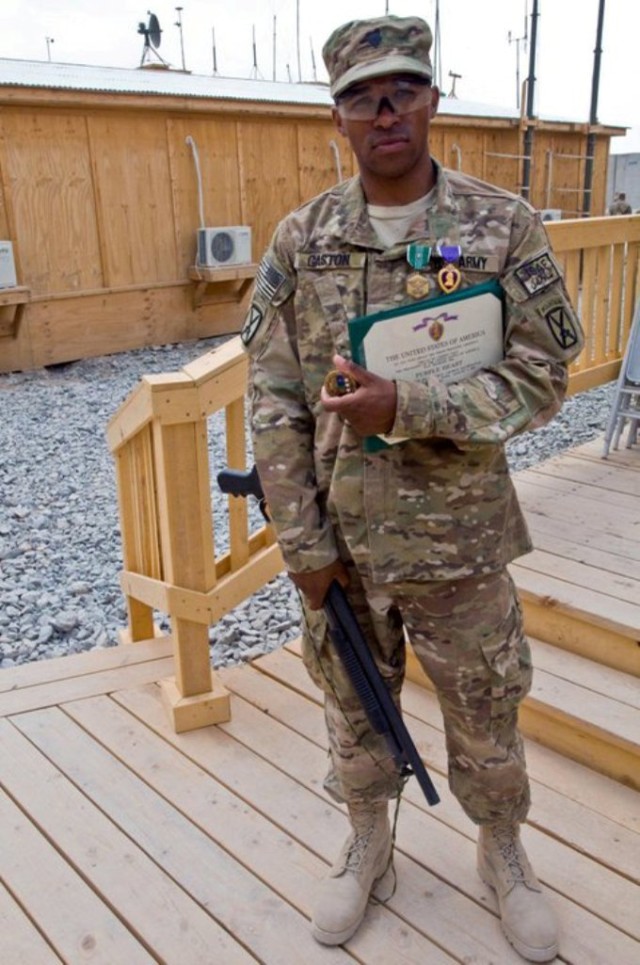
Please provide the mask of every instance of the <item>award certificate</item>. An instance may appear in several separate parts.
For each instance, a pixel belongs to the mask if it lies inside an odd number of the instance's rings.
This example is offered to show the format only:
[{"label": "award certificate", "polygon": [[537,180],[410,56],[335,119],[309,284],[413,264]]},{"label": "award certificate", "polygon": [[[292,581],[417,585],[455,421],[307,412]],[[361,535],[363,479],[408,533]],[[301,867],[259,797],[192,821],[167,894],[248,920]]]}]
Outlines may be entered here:
[{"label": "award certificate", "polygon": [[[446,383],[458,381],[485,367],[501,361],[503,357],[503,298],[501,286],[494,280],[452,294],[434,298],[399,309],[356,318],[349,322],[349,333],[354,361],[376,374],[386,378],[425,382],[431,375]],[[381,448],[381,437],[374,437],[375,449]]]}]

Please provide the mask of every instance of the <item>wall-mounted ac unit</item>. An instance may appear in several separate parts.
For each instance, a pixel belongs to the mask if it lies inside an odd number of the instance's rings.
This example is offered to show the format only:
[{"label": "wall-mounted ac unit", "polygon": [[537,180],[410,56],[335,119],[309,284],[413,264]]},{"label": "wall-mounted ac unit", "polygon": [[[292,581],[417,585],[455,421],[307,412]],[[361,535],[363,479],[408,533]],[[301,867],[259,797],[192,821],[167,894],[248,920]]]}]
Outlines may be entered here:
[{"label": "wall-mounted ac unit", "polygon": [[560,209],[547,208],[540,211],[541,217],[543,222],[554,221],[558,221],[562,219],[562,210]]},{"label": "wall-mounted ac unit", "polygon": [[223,226],[221,227],[206,227],[198,229],[198,264],[203,267],[228,267],[251,263],[251,228],[246,226]]},{"label": "wall-mounted ac unit", "polygon": [[0,288],[17,287],[17,282],[12,242],[2,240],[0,243]]}]

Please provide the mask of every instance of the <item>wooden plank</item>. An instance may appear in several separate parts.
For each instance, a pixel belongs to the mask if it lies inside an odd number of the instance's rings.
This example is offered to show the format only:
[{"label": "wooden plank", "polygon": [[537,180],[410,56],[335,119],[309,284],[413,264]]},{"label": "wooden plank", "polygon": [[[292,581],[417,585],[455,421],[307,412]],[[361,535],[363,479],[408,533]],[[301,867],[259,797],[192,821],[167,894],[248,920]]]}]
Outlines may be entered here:
[{"label": "wooden plank", "polygon": [[[549,845],[550,839],[545,835],[534,840],[549,869],[548,876],[538,867],[538,872],[547,883],[567,896],[594,910],[598,908],[600,888],[618,890],[618,899],[630,910],[630,900],[626,882],[595,863],[592,868],[589,862],[581,868],[581,858],[570,853],[564,854],[562,844],[556,852]],[[279,653],[274,661],[271,654],[257,662],[264,668],[268,665],[269,675],[288,686],[292,685],[297,689],[300,676],[300,667],[291,666],[295,659],[292,654]],[[428,722],[442,726],[435,700],[430,703],[425,692],[406,683],[402,696],[406,714],[424,713],[425,708],[435,714]],[[463,826],[458,825],[460,818],[453,817],[450,797],[443,792],[441,805],[429,812],[438,820],[446,811],[448,821],[453,821],[459,830],[470,827],[468,820],[463,818]],[[635,927],[625,912],[619,918],[617,909],[609,909],[607,913],[612,924],[634,933]],[[227,673],[224,680],[235,694],[238,687],[244,687],[244,680],[238,673],[230,683]],[[589,882],[576,884],[572,875],[587,875]],[[422,732],[418,729],[418,746],[423,756]],[[408,716],[409,730],[414,734],[415,722]],[[438,769],[447,763],[442,759],[434,766]],[[419,794],[416,801],[422,807],[422,799]],[[294,712],[300,714],[300,707],[298,702]],[[427,757],[429,767],[432,759],[429,753]],[[295,721],[291,721],[289,726],[296,726]],[[595,880],[599,884],[592,890]],[[462,815],[458,807],[457,814]]]},{"label": "wooden plank", "polygon": [[[561,795],[566,811],[566,827],[552,824],[547,828],[554,837],[563,838],[568,833],[570,841],[587,853],[592,853],[603,865],[613,861],[612,868],[628,876],[635,874],[640,866],[640,859],[636,860],[640,829],[640,811],[636,792],[559,755],[547,747],[525,740],[529,774],[534,784],[534,803],[540,794]],[[407,679],[403,689],[403,705],[408,725],[421,754],[428,762],[428,766],[443,775],[447,774],[447,760],[442,737],[442,715],[434,692]],[[225,670],[227,682],[230,674],[234,675],[230,685],[234,693],[241,684],[243,696],[264,711],[297,728],[311,740],[321,744],[327,739],[324,722],[313,717],[314,730],[307,729],[310,725],[303,713],[305,702],[294,700],[290,692],[278,687],[275,683],[256,685],[254,677],[239,670]],[[606,847],[596,851],[589,851],[596,839],[589,830],[596,824],[605,834]],[[635,833],[621,839],[620,847],[616,849],[621,827]],[[299,641],[286,646],[288,652],[299,656]]]},{"label": "wooden plank", "polygon": [[[516,565],[519,570],[524,568],[545,575],[550,575],[562,582],[569,583],[584,589],[594,590],[603,596],[611,597],[613,601],[622,601],[637,609],[637,625],[640,633],[640,579],[633,579],[617,574],[608,574],[605,569],[596,565],[586,564],[581,560],[576,560],[573,554],[574,545],[567,541],[555,540],[546,534],[540,538],[535,533],[534,540],[537,548],[519,559]],[[607,560],[606,554],[596,550],[591,557],[598,562]],[[630,561],[631,568],[640,569],[640,562],[634,566],[634,561]],[[619,561],[613,564],[620,569],[624,569],[623,563]],[[552,551],[545,551],[544,547],[552,547]]]},{"label": "wooden plank", "polygon": [[[166,658],[134,664],[128,666],[52,682],[40,684],[20,690],[9,690],[0,695],[0,717],[6,716],[85,697],[110,692],[123,686],[134,686],[149,682],[155,682],[171,673],[173,668],[173,658]],[[139,644],[130,644],[132,649]]]},{"label": "wooden plank", "polygon": [[637,640],[638,632],[638,607],[631,603],[616,599],[609,595],[575,585],[558,578],[531,570],[518,562],[509,566],[517,585],[519,593],[544,601],[548,607],[574,614],[584,621],[629,637],[632,642]]},{"label": "wooden plank", "polygon": [[[3,768],[12,792],[34,815],[110,903],[120,910],[162,960],[210,963],[216,961],[245,963],[255,958],[278,965],[290,965],[307,933],[307,924],[301,916],[181,814],[162,799],[57,708],[22,715],[14,722],[33,745],[28,754]],[[312,963],[349,961],[349,956],[339,949],[328,951],[312,944],[305,959]],[[27,763],[38,781],[39,795],[34,801],[32,780],[21,776]]]},{"label": "wooden plank", "polygon": [[76,676],[82,676],[131,666],[135,664],[164,659],[172,654],[172,645],[170,636],[136,643],[135,646],[118,646],[94,649],[83,653],[67,655],[5,668],[0,673],[0,693],[66,680]]},{"label": "wooden plank", "polygon": [[[603,696],[617,704],[623,713],[622,708],[627,707],[631,710],[640,710],[640,689],[635,679],[629,675],[596,664],[592,661],[568,654],[561,649],[539,640],[530,640],[535,668],[591,693],[599,697]],[[628,719],[637,723],[628,727],[627,740],[640,745],[640,718],[631,712]],[[614,714],[604,713],[600,723],[605,726],[614,726]],[[588,709],[588,716],[590,721],[597,724],[598,710],[591,704]]]},{"label": "wooden plank", "polygon": [[[633,914],[633,887],[624,879],[583,856],[575,854],[547,835],[530,828],[527,837],[527,846],[540,878],[559,892],[552,899],[568,926],[562,929],[569,942],[578,944],[562,951],[574,961],[588,960],[597,962],[605,943],[597,953],[586,938],[582,928],[599,930],[601,924],[584,911],[590,908],[597,916],[604,915],[614,929],[607,939],[623,942],[619,953],[630,956],[636,942],[614,930],[618,928],[634,936],[638,927]],[[469,839],[466,845],[462,845],[459,837],[450,838],[450,833],[441,822],[443,811],[447,811],[447,822],[458,804],[443,794],[441,805],[422,814],[415,825],[407,816],[411,811],[404,811],[399,825],[398,846],[466,894],[478,896],[476,879],[468,872],[473,866],[473,841]],[[265,723],[242,724],[247,710],[234,704],[234,714],[231,722],[224,725],[226,731],[240,737],[239,728],[246,730],[245,741],[265,756],[277,761],[278,765],[305,783],[317,780],[317,767],[325,768],[322,757],[312,757],[310,750],[294,752],[296,737],[292,730],[284,734],[280,746],[276,746],[274,733],[256,735],[256,727],[265,730]],[[225,684],[237,694],[237,682],[241,687],[244,679],[238,672],[233,680],[225,672]],[[293,712],[297,720],[300,709],[300,700],[296,698]],[[420,794],[415,802],[422,811],[425,806]],[[607,907],[603,909],[602,894],[607,894]],[[468,833],[474,833],[471,824],[465,819]],[[427,830],[420,826],[426,819],[430,822]],[[598,943],[595,933],[591,931],[592,940]],[[258,710],[258,719],[263,716]]]},{"label": "wooden plank", "polygon": [[[311,745],[243,701],[235,701],[234,724],[225,724],[216,731],[214,742],[205,730],[181,736],[169,734],[152,687],[116,694],[116,699],[201,767],[232,788],[254,807],[326,861],[332,860],[346,831],[343,813],[323,796],[317,778],[325,764],[324,751]],[[518,959],[501,938],[494,919],[481,905],[459,894],[450,886],[416,863],[407,849],[397,855],[398,889],[385,908],[368,906],[366,925],[346,946],[359,960],[375,962],[387,956],[384,932],[388,931],[396,948],[392,959],[414,963],[412,928],[421,931],[457,959],[475,955],[478,965],[497,961],[517,963]],[[268,733],[262,747],[272,742],[276,759],[256,754],[252,748],[251,733],[256,726]],[[293,860],[288,852],[279,859],[287,865]],[[424,894],[429,896],[429,915],[425,914]],[[311,704],[309,708],[316,718],[321,715]],[[429,828],[420,832],[432,841]],[[245,670],[244,677],[260,677]],[[280,767],[280,753],[287,766]],[[447,843],[450,851],[455,837]]]},{"label": "wooden plank", "polygon": [[[536,550],[577,562],[600,573],[605,580],[610,574],[616,587],[622,578],[622,592],[616,595],[626,595],[627,583],[633,588],[640,582],[640,561],[636,561],[613,554],[604,549],[588,546],[583,546],[575,540],[580,536],[569,539],[542,530],[536,527],[536,518],[529,521]],[[528,554],[518,559],[518,565],[526,565],[532,554]],[[632,599],[638,600],[637,593]]]},{"label": "wooden plank", "polygon": [[[124,285],[139,282],[158,282],[176,277],[177,253],[167,150],[165,120],[162,116],[120,113],[116,114],[90,113],[88,121],[93,151],[94,176],[98,191],[98,206],[103,237],[106,269],[111,285]],[[132,143],[136,143],[136,152],[131,152]]]},{"label": "wooden plank", "polygon": [[[61,959],[66,962],[90,961],[110,965],[118,961],[145,964],[155,960],[113,911],[94,892],[78,873],[6,794],[0,791],[0,858],[3,880],[37,926],[31,925],[33,946],[37,948],[37,936],[41,933],[40,946],[46,946],[42,957],[22,958],[12,953],[15,943],[25,938],[24,934],[0,931],[1,960],[6,963],[37,963]],[[3,721],[0,726],[3,735],[17,736],[9,724]],[[46,945],[50,946],[47,958]]]},{"label": "wooden plank", "polygon": [[[315,852],[317,848],[311,830],[315,826],[310,812],[317,814],[327,809],[324,804],[293,781],[286,781],[285,795],[273,799],[273,778],[279,775],[263,765],[262,774],[256,757],[218,730],[202,734],[202,740],[185,742],[172,733],[157,699],[151,709],[154,733],[150,732],[148,716],[142,723],[106,697],[68,705],[67,713],[166,800],[268,886],[304,915],[309,916],[318,881],[327,869],[324,861],[294,837],[303,822]],[[431,943],[385,908],[367,930],[367,945],[376,948],[379,956],[407,962],[422,960],[452,961]],[[234,774],[240,773],[241,799],[224,787],[211,773],[229,782],[222,758],[235,758]],[[192,748],[195,743],[207,748],[204,758],[209,773],[181,753],[183,748]],[[347,945],[347,949],[363,959],[363,940],[357,939]],[[269,790],[274,810],[265,816],[264,796]]]},{"label": "wooden plank", "polygon": [[0,883],[0,960],[7,963],[18,963],[44,965],[54,965],[62,962],[32,923],[25,913],[13,899],[2,883]]},{"label": "wooden plank", "polygon": [[621,449],[611,451],[606,461],[603,458],[603,437],[600,437],[573,450],[571,455],[581,458],[583,458],[600,463],[604,461],[609,464],[618,466],[622,466],[634,472],[640,473],[640,460],[637,449]]},{"label": "wooden plank", "polygon": [[[623,492],[616,489],[608,489],[604,495],[599,488],[592,485],[585,485],[568,478],[563,474],[556,474],[546,473],[537,469],[529,469],[521,472],[517,477],[517,487],[526,484],[532,487],[539,487],[541,491],[538,495],[547,495],[560,500],[564,497],[571,497],[572,504],[580,499],[580,507],[583,503],[598,503],[608,511],[614,519],[620,514],[633,513],[637,506],[637,493],[632,490],[628,492]],[[563,503],[559,508],[563,508]]]},{"label": "wooden plank", "polygon": [[[102,284],[93,188],[84,118],[72,112],[37,111],[3,112],[4,151],[3,162],[11,189],[11,199],[20,245],[21,276],[34,293],[99,288]],[[55,243],[46,244],[45,231],[55,238]]]},{"label": "wooden plank", "polygon": [[520,476],[517,481],[516,488],[525,508],[526,512],[552,515],[570,521],[578,529],[585,524],[592,524],[595,518],[608,535],[624,536],[639,547],[638,531],[637,498],[626,494],[614,493],[603,503],[596,492],[591,493],[570,483],[563,485],[561,481],[552,480],[556,485],[551,485],[551,477],[538,477],[534,479]]}]

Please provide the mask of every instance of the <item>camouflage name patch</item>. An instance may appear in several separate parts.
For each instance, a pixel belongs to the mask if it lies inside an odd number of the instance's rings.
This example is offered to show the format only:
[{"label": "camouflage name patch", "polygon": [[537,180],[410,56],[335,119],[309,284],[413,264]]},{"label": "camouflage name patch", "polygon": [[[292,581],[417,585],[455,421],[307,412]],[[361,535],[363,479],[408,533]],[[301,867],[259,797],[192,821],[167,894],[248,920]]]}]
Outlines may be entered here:
[{"label": "camouflage name patch", "polygon": [[578,342],[578,334],[573,319],[562,304],[560,304],[546,312],[545,317],[547,324],[554,339],[563,350],[568,350],[574,347]]},{"label": "camouflage name patch", "polygon": [[336,252],[300,252],[295,255],[295,269],[309,269],[313,270],[332,269],[343,269],[364,268],[366,264],[366,252],[350,252],[338,251]]},{"label": "camouflage name patch", "polygon": [[560,278],[560,274],[551,256],[545,253],[525,263],[515,270],[514,274],[528,295],[535,295],[543,291]]},{"label": "camouflage name patch", "polygon": [[460,257],[459,264],[460,268],[470,271],[476,271],[497,274],[500,268],[500,261],[497,255],[493,254],[467,254]]}]

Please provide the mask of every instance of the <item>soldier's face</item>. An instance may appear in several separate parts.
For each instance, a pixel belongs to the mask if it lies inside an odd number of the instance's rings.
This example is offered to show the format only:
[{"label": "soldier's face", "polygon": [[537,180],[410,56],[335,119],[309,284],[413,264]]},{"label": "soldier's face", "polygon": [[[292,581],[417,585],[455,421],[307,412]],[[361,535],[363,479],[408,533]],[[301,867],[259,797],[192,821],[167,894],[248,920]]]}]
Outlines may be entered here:
[{"label": "soldier's face", "polygon": [[373,177],[379,185],[387,179],[393,181],[406,176],[424,164],[430,164],[428,141],[430,122],[436,112],[439,99],[438,88],[422,88],[416,100],[416,107],[405,112],[396,109],[397,101],[394,95],[394,86],[399,80],[399,75],[390,75],[366,81],[358,86],[357,93],[360,100],[378,106],[374,118],[363,120],[347,116],[352,111],[340,109],[340,103],[333,111],[334,121],[339,132],[348,139],[356,156],[363,178]]}]

